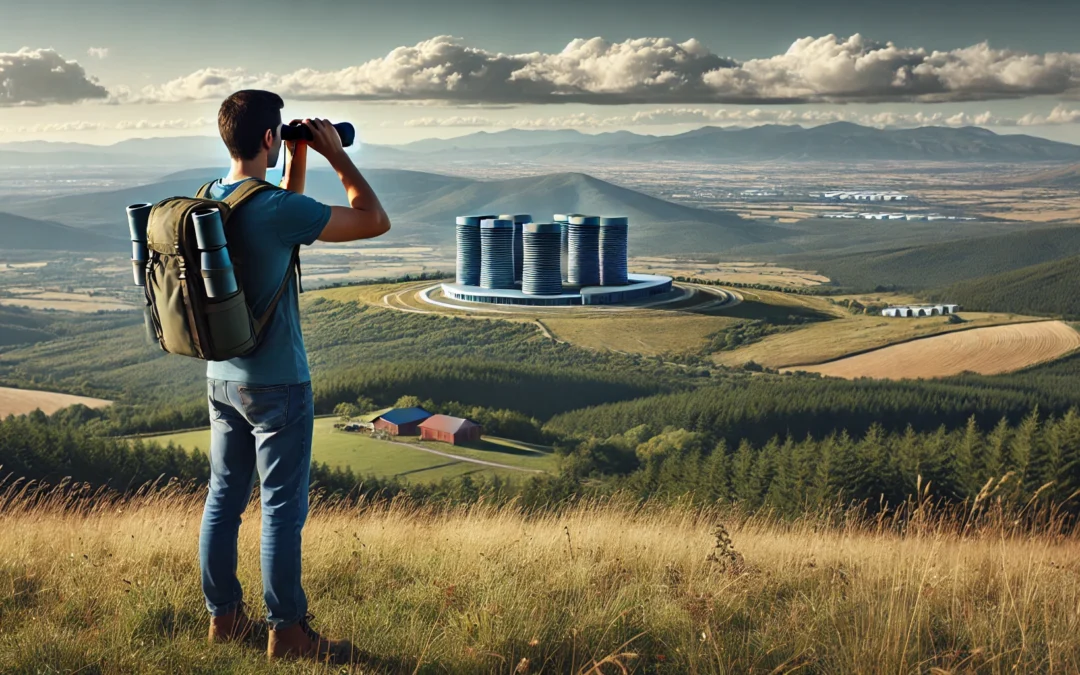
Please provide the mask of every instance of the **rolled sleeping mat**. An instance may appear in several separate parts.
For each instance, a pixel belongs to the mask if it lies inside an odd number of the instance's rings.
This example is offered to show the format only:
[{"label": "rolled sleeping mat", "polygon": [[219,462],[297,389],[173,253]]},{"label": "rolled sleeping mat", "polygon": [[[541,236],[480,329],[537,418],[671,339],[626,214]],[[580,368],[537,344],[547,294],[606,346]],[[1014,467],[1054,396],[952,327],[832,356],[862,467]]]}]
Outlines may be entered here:
[{"label": "rolled sleeping mat", "polygon": [[132,260],[134,286],[139,287],[145,287],[146,281],[146,261]]},{"label": "rolled sleeping mat", "polygon": [[152,311],[150,306],[146,305],[143,309],[144,319],[144,336],[148,344],[157,344],[157,339],[152,318]]},{"label": "rolled sleeping mat", "polygon": [[206,269],[201,270],[201,275],[203,279],[206,292],[208,298],[213,299],[228,297],[236,293],[238,289],[234,270],[231,266],[226,268]]},{"label": "rolled sleeping mat", "polygon": [[227,248],[223,247],[217,249],[200,252],[200,267],[205,270],[214,269],[223,269],[227,268],[232,269],[231,259]]},{"label": "rolled sleeping mat", "polygon": [[131,241],[146,242],[149,215],[153,205],[149,203],[139,203],[128,206],[126,210]]},{"label": "rolled sleeping mat", "polygon": [[211,208],[197,211],[193,214],[193,218],[197,243],[197,247],[203,251],[221,248],[227,244],[223,229],[223,223],[218,208]]}]

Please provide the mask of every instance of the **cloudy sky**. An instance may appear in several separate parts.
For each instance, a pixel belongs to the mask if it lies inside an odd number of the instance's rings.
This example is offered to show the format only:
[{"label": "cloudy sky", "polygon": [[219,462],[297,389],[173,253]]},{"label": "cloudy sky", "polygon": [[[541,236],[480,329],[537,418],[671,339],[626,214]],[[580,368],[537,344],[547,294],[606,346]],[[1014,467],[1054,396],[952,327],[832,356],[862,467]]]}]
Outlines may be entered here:
[{"label": "cloudy sky", "polygon": [[1080,2],[913,0],[903,3],[843,0],[726,3],[720,0],[495,2],[488,0],[401,0],[376,6],[330,1],[170,0],[0,0],[0,141],[26,139],[107,143],[139,136],[213,134],[217,106],[225,95],[239,88],[266,88],[284,95],[288,117],[320,116],[354,121],[365,141],[385,143],[514,127],[674,133],[706,124],[819,123],[841,120],[884,126],[979,124],[1002,133],[1028,133],[1080,144]]}]

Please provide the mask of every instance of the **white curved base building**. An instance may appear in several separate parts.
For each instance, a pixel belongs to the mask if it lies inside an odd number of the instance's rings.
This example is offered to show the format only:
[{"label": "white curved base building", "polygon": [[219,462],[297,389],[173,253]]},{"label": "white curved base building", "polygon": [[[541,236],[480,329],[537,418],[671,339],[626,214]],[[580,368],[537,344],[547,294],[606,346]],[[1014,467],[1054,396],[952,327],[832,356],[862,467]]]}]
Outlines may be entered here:
[{"label": "white curved base building", "polygon": [[956,304],[938,304],[936,305],[921,305],[899,306],[888,307],[881,312],[882,316],[891,317],[924,317],[946,315],[954,314],[960,310],[960,306]]}]

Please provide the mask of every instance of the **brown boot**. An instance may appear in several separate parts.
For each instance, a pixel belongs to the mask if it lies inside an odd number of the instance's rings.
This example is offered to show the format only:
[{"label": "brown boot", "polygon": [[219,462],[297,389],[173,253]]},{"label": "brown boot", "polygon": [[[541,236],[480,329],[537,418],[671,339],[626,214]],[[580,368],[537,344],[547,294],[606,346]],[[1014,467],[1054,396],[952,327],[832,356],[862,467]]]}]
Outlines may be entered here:
[{"label": "brown boot", "polygon": [[254,621],[247,616],[244,603],[242,601],[233,612],[221,616],[211,617],[208,640],[212,644],[246,640],[258,636],[266,630],[263,622]]},{"label": "brown boot", "polygon": [[331,640],[320,635],[310,626],[310,620],[314,618],[310,613],[299,622],[281,630],[270,628],[267,651],[269,660],[287,658],[306,658],[333,664],[348,664],[354,659],[354,651],[352,646],[347,640]]}]

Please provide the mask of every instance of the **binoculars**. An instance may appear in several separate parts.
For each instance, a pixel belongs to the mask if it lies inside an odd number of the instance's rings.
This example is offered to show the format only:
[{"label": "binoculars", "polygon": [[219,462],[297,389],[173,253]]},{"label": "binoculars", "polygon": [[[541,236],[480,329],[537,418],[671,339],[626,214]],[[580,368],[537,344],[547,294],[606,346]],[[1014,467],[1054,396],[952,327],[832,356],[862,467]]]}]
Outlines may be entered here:
[{"label": "binoculars", "polygon": [[[283,141],[310,141],[314,139],[310,127],[300,123],[289,125],[284,125],[281,130],[281,137]],[[355,142],[355,130],[352,124],[344,122],[342,123],[333,124],[334,129],[338,132],[343,147],[349,147]]]}]

